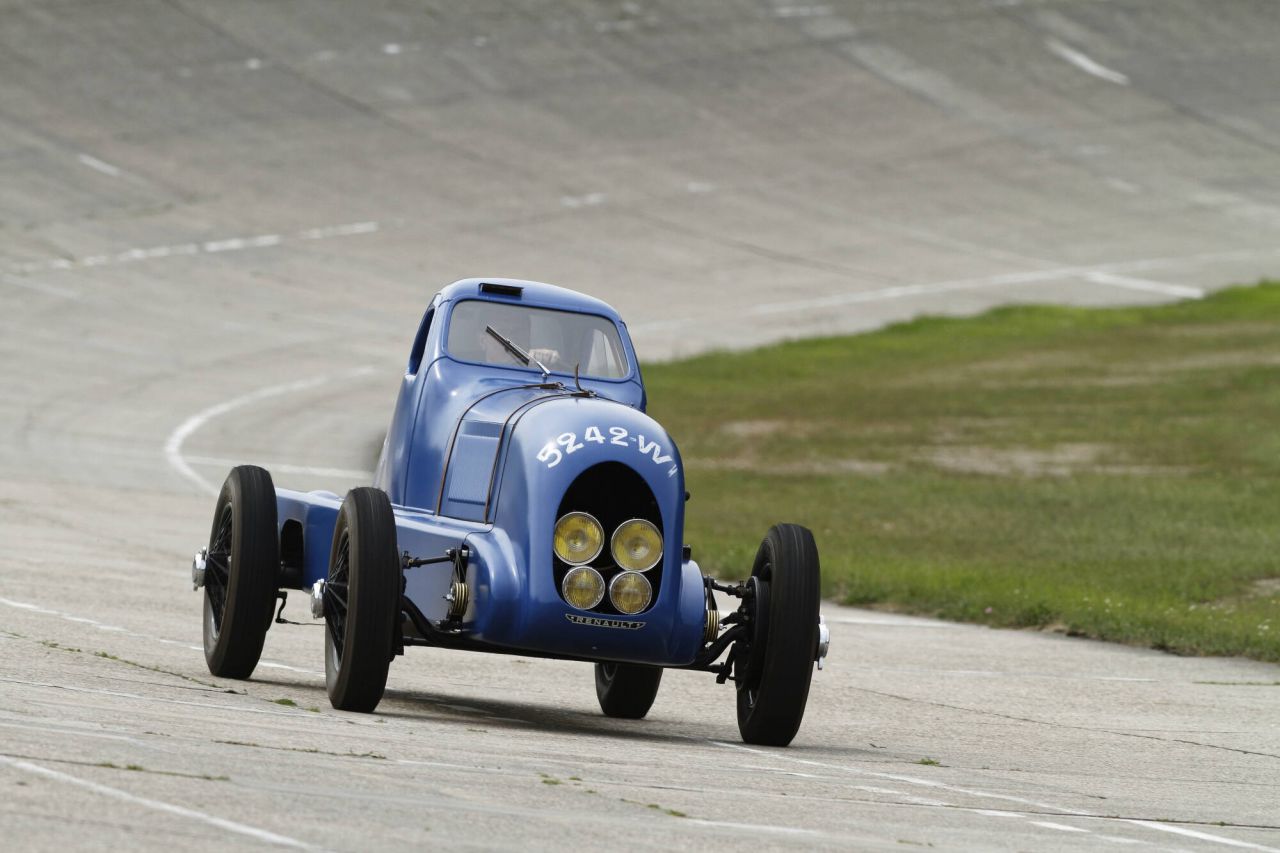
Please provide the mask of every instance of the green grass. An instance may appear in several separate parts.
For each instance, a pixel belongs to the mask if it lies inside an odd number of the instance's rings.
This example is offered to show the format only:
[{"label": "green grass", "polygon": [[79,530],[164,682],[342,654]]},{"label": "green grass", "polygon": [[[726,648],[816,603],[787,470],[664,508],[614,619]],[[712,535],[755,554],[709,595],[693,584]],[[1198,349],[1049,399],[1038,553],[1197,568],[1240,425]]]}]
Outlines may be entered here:
[{"label": "green grass", "polygon": [[968,319],[926,318],[865,335],[790,342],[745,353],[717,353],[645,368],[651,413],[670,430],[684,454],[690,501],[686,537],[702,566],[728,578],[745,574],[766,528],[779,520],[811,526],[821,549],[825,593],[842,601],[1004,626],[1037,626],[1186,653],[1239,654],[1280,662],[1280,283],[1266,283],[1223,291],[1203,300],[1143,308],[1008,307]]}]

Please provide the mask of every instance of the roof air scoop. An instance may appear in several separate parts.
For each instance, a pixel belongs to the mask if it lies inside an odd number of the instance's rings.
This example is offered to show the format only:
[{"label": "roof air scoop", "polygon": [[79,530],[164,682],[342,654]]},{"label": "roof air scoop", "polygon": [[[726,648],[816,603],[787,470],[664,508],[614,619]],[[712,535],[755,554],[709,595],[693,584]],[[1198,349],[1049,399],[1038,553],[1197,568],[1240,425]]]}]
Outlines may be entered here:
[{"label": "roof air scoop", "polygon": [[486,282],[479,285],[480,292],[509,297],[518,299],[522,297],[523,288],[519,286]]}]

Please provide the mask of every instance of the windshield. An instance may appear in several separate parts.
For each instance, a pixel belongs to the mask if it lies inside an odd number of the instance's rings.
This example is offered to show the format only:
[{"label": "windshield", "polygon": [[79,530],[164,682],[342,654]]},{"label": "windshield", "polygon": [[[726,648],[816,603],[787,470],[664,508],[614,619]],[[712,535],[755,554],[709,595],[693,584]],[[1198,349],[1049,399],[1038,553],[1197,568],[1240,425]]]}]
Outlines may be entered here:
[{"label": "windshield", "polygon": [[523,361],[485,329],[490,326],[503,337],[552,371],[572,374],[577,365],[582,375],[610,379],[625,378],[629,369],[616,326],[605,317],[479,300],[465,300],[452,309],[446,348],[453,357],[464,360],[506,366],[524,366]]}]

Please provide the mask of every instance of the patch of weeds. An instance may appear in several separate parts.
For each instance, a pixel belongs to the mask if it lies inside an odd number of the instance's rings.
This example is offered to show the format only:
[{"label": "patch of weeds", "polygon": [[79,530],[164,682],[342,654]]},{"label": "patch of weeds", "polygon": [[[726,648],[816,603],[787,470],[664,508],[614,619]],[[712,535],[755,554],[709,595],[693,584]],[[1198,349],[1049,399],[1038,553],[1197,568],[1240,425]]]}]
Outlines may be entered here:
[{"label": "patch of weeds", "polygon": [[488,729],[473,727],[467,727],[466,731],[470,732],[479,733],[488,733]]},{"label": "patch of weeds", "polygon": [[[642,806],[650,810],[661,812],[670,816],[683,818],[689,816],[685,813],[674,809],[666,808],[656,803],[644,803],[624,798],[619,798],[621,802]],[[589,790],[588,793],[595,793],[595,790]]]},{"label": "patch of weeds", "polygon": [[321,709],[317,706],[311,706],[305,709],[312,713],[321,713]]},{"label": "patch of weeds", "polygon": [[573,781],[578,782],[584,781],[579,777],[575,776],[572,776],[568,777],[569,781]]},{"label": "patch of weeds", "polygon": [[1203,685],[1230,686],[1280,686],[1280,681],[1193,681],[1192,684]]},{"label": "patch of weeds", "polygon": [[[148,671],[173,676],[203,686],[218,689],[222,689],[220,685],[160,667],[153,666],[122,658],[104,651],[96,651],[93,656],[120,663],[140,669]],[[223,692],[238,693],[243,692],[227,689]],[[82,651],[78,649],[66,649],[70,651]]]},{"label": "patch of weeds", "polygon": [[230,777],[223,775],[215,775],[150,769],[139,764],[131,763],[121,766],[109,761],[104,761],[91,764],[85,762],[66,760],[60,760],[64,763],[99,767],[109,769],[150,774],[208,781],[230,781]]},{"label": "patch of weeds", "polygon": [[924,757],[915,762],[917,764],[927,766],[942,766],[940,761],[929,757]]},{"label": "patch of weeds", "polygon": [[558,785],[563,784],[561,780],[548,774],[543,773],[539,773],[542,783],[546,785]]},{"label": "patch of weeds", "polygon": [[48,648],[74,653],[82,653],[82,650],[78,648],[65,646],[53,641],[41,640],[40,644]]},{"label": "patch of weeds", "polygon": [[298,707],[297,703],[293,700],[289,698],[278,698],[280,699],[271,700],[276,704],[288,707]]}]

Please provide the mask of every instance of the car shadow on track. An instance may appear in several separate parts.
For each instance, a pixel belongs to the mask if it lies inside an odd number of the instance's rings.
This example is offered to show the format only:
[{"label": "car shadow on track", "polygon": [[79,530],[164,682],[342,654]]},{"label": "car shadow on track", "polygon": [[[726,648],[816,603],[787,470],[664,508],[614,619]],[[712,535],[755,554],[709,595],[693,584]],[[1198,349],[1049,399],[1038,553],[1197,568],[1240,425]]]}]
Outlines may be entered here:
[{"label": "car shadow on track", "polygon": [[[643,720],[625,720],[569,708],[531,703],[478,698],[473,696],[446,693],[388,689],[373,717],[473,727],[477,725],[586,736],[642,740],[654,743],[687,743],[691,740],[710,740],[737,739],[731,716],[727,715],[726,726],[709,726],[672,718],[666,718],[660,713]],[[306,695],[297,697],[297,705],[318,705],[325,714],[332,712],[323,685],[296,680],[266,678],[255,676],[250,683],[261,686],[273,686]],[[678,725],[679,734],[670,730]]]}]

